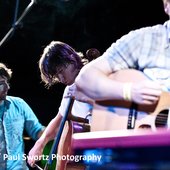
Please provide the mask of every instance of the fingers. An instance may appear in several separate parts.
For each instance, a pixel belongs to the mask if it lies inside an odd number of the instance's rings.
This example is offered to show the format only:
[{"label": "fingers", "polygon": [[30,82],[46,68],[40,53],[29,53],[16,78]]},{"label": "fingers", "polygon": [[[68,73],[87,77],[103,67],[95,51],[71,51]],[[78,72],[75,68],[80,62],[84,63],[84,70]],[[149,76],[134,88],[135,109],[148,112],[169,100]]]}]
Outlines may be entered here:
[{"label": "fingers", "polygon": [[157,101],[162,93],[162,90],[157,89],[159,90],[151,89],[145,89],[144,91],[143,89],[142,96],[142,100],[146,100]]},{"label": "fingers", "polygon": [[150,80],[146,85],[146,86],[142,91],[142,97],[143,103],[152,104],[158,101],[160,96],[162,93],[162,89],[161,85],[158,84],[154,82],[150,82]]},{"label": "fingers", "polygon": [[153,96],[143,95],[142,98],[142,104],[151,105],[151,104],[155,104],[159,99],[159,97],[157,96]]},{"label": "fingers", "polygon": [[145,104],[147,105],[154,104],[158,101],[160,96],[161,96],[162,92],[162,88],[161,85],[152,81],[148,81],[148,80],[146,81],[139,82],[137,83],[133,83],[132,96],[132,100],[137,103],[140,104]]},{"label": "fingers", "polygon": [[75,98],[76,94],[77,96],[78,91],[76,87],[76,85],[73,85],[69,87],[67,92],[65,96],[64,97],[64,98],[68,98],[71,97]]},{"label": "fingers", "polygon": [[33,156],[29,155],[27,158],[27,160],[28,164],[32,167],[35,167],[35,160]]},{"label": "fingers", "polygon": [[44,158],[44,155],[36,154],[30,154],[27,156],[27,160],[28,164],[32,167],[33,167],[37,166],[34,164],[38,161],[39,161]]},{"label": "fingers", "polygon": [[35,167],[35,161],[31,161],[29,160],[27,161],[28,163],[31,167]]},{"label": "fingers", "polygon": [[145,100],[144,101],[143,99],[142,104],[147,105],[152,105],[156,103],[155,101]]},{"label": "fingers", "polygon": [[149,92],[142,95],[142,103],[144,104],[148,104],[146,105],[151,104],[156,104],[154,103],[158,102],[158,101],[160,98],[161,93],[163,92],[158,90],[158,91],[149,90],[151,91],[147,91]]},{"label": "fingers", "polygon": [[67,94],[66,94],[65,98],[71,97],[75,99],[76,100],[86,103],[93,104],[94,102],[94,100],[93,100],[77,89],[76,86],[71,86],[68,90]]},{"label": "fingers", "polygon": [[155,96],[151,95],[143,95],[142,98],[142,100],[154,101],[158,101],[159,100],[159,96],[161,95],[156,96],[154,95]]}]

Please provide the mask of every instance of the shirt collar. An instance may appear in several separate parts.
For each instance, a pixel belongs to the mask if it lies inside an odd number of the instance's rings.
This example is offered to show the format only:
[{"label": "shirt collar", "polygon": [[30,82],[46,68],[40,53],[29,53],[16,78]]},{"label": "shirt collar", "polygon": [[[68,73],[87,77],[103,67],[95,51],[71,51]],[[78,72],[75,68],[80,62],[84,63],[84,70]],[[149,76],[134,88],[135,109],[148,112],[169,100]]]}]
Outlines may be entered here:
[{"label": "shirt collar", "polygon": [[6,108],[7,109],[8,109],[11,102],[8,98],[7,96],[5,102],[4,100]]}]

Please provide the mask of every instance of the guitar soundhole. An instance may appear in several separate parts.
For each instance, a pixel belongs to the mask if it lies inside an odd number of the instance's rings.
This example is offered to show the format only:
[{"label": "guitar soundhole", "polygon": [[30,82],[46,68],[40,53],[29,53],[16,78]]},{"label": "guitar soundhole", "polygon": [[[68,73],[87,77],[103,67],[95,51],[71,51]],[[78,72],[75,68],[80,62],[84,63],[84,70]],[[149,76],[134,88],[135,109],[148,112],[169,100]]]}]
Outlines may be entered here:
[{"label": "guitar soundhole", "polygon": [[162,110],[157,116],[155,122],[155,126],[157,127],[161,127],[159,128],[163,127],[166,127],[167,126],[167,122],[168,118],[169,109],[165,109],[167,110]]}]

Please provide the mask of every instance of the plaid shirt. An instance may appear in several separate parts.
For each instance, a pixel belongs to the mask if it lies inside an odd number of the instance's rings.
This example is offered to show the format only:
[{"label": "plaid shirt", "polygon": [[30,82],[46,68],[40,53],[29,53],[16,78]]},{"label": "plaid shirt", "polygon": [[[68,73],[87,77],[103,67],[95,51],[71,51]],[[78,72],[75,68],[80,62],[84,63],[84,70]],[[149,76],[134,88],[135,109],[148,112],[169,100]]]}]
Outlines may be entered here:
[{"label": "plaid shirt", "polygon": [[107,57],[110,65],[110,66],[114,72],[115,71],[128,68],[132,68],[143,71],[145,69],[151,68],[155,68],[170,69],[170,20],[161,25],[157,25],[155,26],[142,28],[131,32],[117,40],[117,42],[112,44],[110,48],[104,53],[102,57]]},{"label": "plaid shirt", "polygon": [[[131,32],[117,40],[117,42],[112,44],[110,48],[101,56],[104,57],[108,60],[110,66],[113,72],[124,69],[128,69],[130,68],[142,71],[149,77],[153,80],[159,82],[164,86],[165,90],[170,91],[170,20],[161,25],[154,25],[156,26],[142,28]],[[168,116],[168,126],[170,129],[170,116]]]}]

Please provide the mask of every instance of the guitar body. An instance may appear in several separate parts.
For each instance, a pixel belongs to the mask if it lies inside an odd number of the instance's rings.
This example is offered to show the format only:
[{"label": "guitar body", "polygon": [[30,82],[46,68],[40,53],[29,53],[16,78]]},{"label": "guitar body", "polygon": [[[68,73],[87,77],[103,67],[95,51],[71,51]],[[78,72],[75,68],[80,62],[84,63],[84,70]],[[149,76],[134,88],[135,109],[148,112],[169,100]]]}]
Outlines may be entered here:
[{"label": "guitar body", "polygon": [[[130,108],[132,104],[133,103],[126,101],[114,100],[111,100],[107,101],[101,101],[96,103],[93,110],[92,115],[91,131],[110,130],[120,130],[127,129],[128,123],[128,119]],[[167,122],[168,120],[168,116],[170,105],[170,94],[167,92],[163,92],[157,104],[151,105],[137,105],[137,115],[136,120],[135,120],[133,125],[134,129],[149,128],[152,130],[156,130],[160,128],[168,128]],[[136,70],[130,69],[126,70],[122,70],[114,73],[115,74],[110,75],[110,78],[122,82],[137,82],[149,79],[141,72]]]}]

